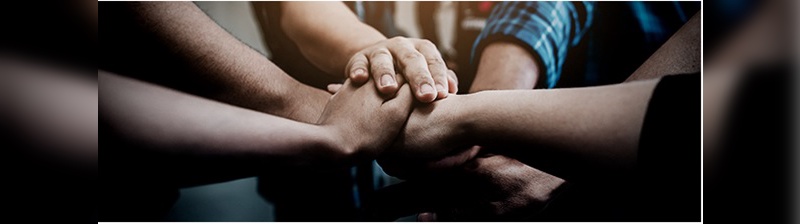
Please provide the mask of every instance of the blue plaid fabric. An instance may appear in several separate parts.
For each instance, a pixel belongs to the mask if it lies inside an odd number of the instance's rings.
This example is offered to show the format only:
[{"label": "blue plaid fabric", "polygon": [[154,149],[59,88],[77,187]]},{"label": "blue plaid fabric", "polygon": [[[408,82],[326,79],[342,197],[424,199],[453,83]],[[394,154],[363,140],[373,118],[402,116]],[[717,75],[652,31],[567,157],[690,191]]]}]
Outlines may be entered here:
[{"label": "blue plaid fabric", "polygon": [[595,4],[591,2],[560,2],[502,2],[495,6],[482,32],[475,41],[471,55],[472,62],[476,64],[484,47],[497,39],[512,38],[519,40],[540,61],[544,68],[545,82],[545,88],[553,88],[558,81],[569,48],[578,44],[592,23],[592,16]]},{"label": "blue plaid fabric", "polygon": [[[582,39],[595,38],[586,33],[592,27],[601,28],[602,19],[598,13],[603,10],[598,5],[605,3],[589,2],[501,2],[495,6],[487,21],[486,26],[476,39],[470,57],[473,64],[479,61],[482,50],[489,44],[496,41],[511,41],[527,48],[543,67],[542,87],[549,88],[555,87],[562,74],[562,69],[567,59],[567,53],[569,49],[581,43]],[[691,14],[684,12],[683,2],[660,3],[644,2],[618,2],[625,5],[628,10],[621,13],[630,14],[631,20],[619,22],[618,27],[638,27],[623,35],[641,36],[643,43],[633,43],[627,46],[629,53],[643,53],[630,51],[639,47],[645,51],[654,50],[668,39],[682,24],[686,22]],[[589,52],[591,56],[586,63],[589,67],[585,75],[588,84],[596,84],[597,75],[602,72],[627,74],[626,71],[615,70],[609,71],[597,68],[597,63],[610,63],[594,57],[598,55],[609,55],[608,53],[590,46]],[[622,65],[605,65],[622,67]]]}]

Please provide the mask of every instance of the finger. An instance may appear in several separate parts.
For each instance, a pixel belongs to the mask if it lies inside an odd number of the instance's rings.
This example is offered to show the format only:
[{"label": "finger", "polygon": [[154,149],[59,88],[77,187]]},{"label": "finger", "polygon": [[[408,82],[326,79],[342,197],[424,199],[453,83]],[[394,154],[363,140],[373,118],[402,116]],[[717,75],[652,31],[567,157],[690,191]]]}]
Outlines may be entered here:
[{"label": "finger", "polygon": [[450,93],[454,94],[458,92],[458,78],[456,74],[451,70],[448,69],[447,74],[448,72],[448,79],[449,89],[449,93]]},{"label": "finger", "polygon": [[403,77],[406,76],[402,73],[397,73],[395,77],[397,82],[398,86],[401,86],[407,83],[406,79]]},{"label": "finger", "polygon": [[327,85],[327,89],[329,93],[333,94],[337,93],[342,86],[342,84],[334,83],[335,84],[331,84]]},{"label": "finger", "polygon": [[366,55],[362,53],[358,53],[354,55],[348,63],[346,71],[350,79],[357,83],[363,83],[367,81],[369,77],[367,73],[367,68],[369,61]]},{"label": "finger", "polygon": [[377,88],[381,93],[389,95],[389,94],[393,94],[398,90],[398,85],[395,77],[396,75],[392,56],[388,49],[383,48],[378,50],[372,51],[369,57],[370,73],[374,80]]},{"label": "finger", "polygon": [[415,46],[408,41],[396,41],[389,45],[389,49],[396,58],[398,64],[406,79],[411,85],[411,89],[414,93],[417,99],[422,102],[432,102],[438,95],[434,86],[434,81],[431,76],[424,56],[416,50]]},{"label": "finger", "polygon": [[344,85],[347,86],[348,81],[351,85],[347,88],[355,88],[355,94],[361,97],[362,101],[362,107],[367,108],[382,109],[387,101],[385,98],[374,85],[375,80],[371,80],[371,79],[366,82],[361,84],[356,84],[355,82],[351,82],[349,78]]},{"label": "finger", "polygon": [[441,56],[441,54],[433,43],[427,40],[423,40],[421,41],[417,41],[416,48],[424,57],[429,71],[431,76],[434,81],[437,93],[437,98],[445,98],[450,91],[449,89],[448,70],[444,61]]},{"label": "finger", "polygon": [[397,114],[395,114],[395,117],[403,117],[402,121],[405,122],[405,121],[411,113],[413,108],[412,106],[413,102],[413,96],[410,89],[409,85],[403,85],[397,92],[397,94],[394,99],[392,99],[384,103],[384,109]]}]

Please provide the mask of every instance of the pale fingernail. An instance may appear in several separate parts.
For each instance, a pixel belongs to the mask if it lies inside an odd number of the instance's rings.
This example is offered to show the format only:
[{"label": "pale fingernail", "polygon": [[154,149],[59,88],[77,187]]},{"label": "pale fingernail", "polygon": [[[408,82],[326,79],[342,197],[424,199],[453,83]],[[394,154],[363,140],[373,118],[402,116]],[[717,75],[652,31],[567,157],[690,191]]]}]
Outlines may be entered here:
[{"label": "pale fingernail", "polygon": [[437,91],[441,92],[445,92],[446,94],[447,90],[444,86],[440,84],[436,84],[436,87]]},{"label": "pale fingernail", "polygon": [[395,85],[396,83],[392,75],[386,74],[384,74],[381,78],[381,86],[386,86]]},{"label": "pale fingernail", "polygon": [[360,76],[365,74],[365,70],[361,68],[354,70],[353,73],[354,76]]},{"label": "pale fingernail", "polygon": [[425,94],[430,93],[434,93],[435,91],[435,89],[431,85],[426,83],[426,84],[421,85],[420,89],[420,93]]}]

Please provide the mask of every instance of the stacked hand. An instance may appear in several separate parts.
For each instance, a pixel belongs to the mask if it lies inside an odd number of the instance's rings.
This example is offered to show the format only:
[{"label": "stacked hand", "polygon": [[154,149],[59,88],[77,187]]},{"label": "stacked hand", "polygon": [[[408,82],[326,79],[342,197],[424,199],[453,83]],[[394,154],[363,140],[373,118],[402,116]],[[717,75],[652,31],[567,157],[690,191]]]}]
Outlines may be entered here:
[{"label": "stacked hand", "polygon": [[458,88],[457,78],[453,72],[448,70],[436,46],[431,41],[412,38],[396,37],[378,42],[356,53],[351,58],[347,66],[346,75],[356,83],[364,83],[371,77],[375,80],[374,85],[384,94],[391,94],[397,91],[402,83],[395,71],[400,71],[409,83],[412,91],[418,100],[422,102],[428,102],[447,97],[449,93],[456,93]]},{"label": "stacked hand", "polygon": [[[394,38],[379,43],[355,54],[348,65],[348,80],[343,84],[331,84],[328,90],[334,93],[318,123],[330,129],[340,141],[336,142],[349,158],[368,159],[377,158],[387,174],[411,180],[381,193],[387,203],[395,205],[398,200],[406,200],[405,208],[391,207],[395,212],[411,209],[415,212],[429,212],[420,214],[419,220],[446,220],[496,218],[502,216],[506,219],[526,217],[543,208],[556,194],[557,190],[563,188],[564,180],[526,165],[514,159],[499,155],[488,155],[467,136],[469,132],[459,103],[463,96],[453,95],[444,100],[448,93],[454,93],[457,87],[454,73],[445,68],[438,53],[432,54],[430,43],[412,39]],[[401,73],[395,73],[393,56],[399,56],[398,66]],[[439,95],[433,95],[427,85],[435,82],[434,89]],[[436,206],[420,207],[416,205],[427,204],[432,201],[437,201]],[[414,97],[423,103],[412,106]],[[373,209],[382,209],[380,204]]]},{"label": "stacked hand", "polygon": [[397,76],[401,87],[395,95],[380,94],[369,84],[359,85],[349,79],[342,85],[337,85],[331,89],[334,94],[322,115],[319,124],[339,124],[329,125],[337,136],[348,140],[342,146],[348,154],[370,155],[370,158],[380,158],[382,164],[391,175],[406,178],[430,170],[447,170],[447,168],[457,167],[476,156],[480,148],[464,141],[464,130],[459,126],[461,117],[452,114],[460,97],[454,94],[450,99],[437,101],[427,104],[419,104],[413,109],[410,88],[402,76]]},{"label": "stacked hand", "polygon": [[408,85],[402,85],[398,92],[397,97],[386,101],[383,96],[379,95],[376,89],[367,85],[358,85],[348,80],[343,85],[336,94],[331,97],[317,123],[333,136],[328,136],[332,140],[330,148],[339,149],[341,153],[349,158],[365,156],[369,158],[373,158],[393,143],[395,137],[401,130],[403,125],[406,121],[411,110],[412,98]]},{"label": "stacked hand", "polygon": [[378,157],[383,168],[392,175],[411,180],[409,182],[380,191],[376,199],[383,201],[372,205],[373,212],[379,216],[387,210],[392,211],[380,218],[392,219],[404,214],[397,212],[424,212],[419,215],[419,220],[470,220],[493,219],[513,220],[532,216],[550,201],[564,185],[564,180],[526,165],[514,159],[499,155],[479,155],[481,147],[471,145],[465,135],[464,127],[459,127],[461,116],[446,112],[457,111],[459,96],[455,95],[448,99],[420,105],[412,109],[412,96],[408,84],[402,84],[395,98],[387,100],[368,83],[360,86],[348,80],[338,90],[331,99],[321,117],[319,123],[334,132],[346,154],[359,159],[369,159]]}]

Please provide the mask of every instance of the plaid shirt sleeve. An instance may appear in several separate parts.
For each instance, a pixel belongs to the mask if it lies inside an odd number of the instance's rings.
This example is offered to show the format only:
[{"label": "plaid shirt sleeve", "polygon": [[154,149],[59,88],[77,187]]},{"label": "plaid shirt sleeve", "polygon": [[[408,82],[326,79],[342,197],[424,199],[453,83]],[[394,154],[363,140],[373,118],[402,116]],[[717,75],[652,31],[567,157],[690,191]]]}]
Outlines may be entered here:
[{"label": "plaid shirt sleeve", "polygon": [[559,2],[502,2],[495,6],[487,21],[486,25],[474,43],[471,55],[472,63],[479,62],[482,51],[488,44],[497,41],[509,41],[517,43],[529,50],[543,67],[546,82],[544,84],[546,88],[554,88],[561,74],[562,67],[569,48],[578,44],[592,23],[592,14],[595,2]]}]

